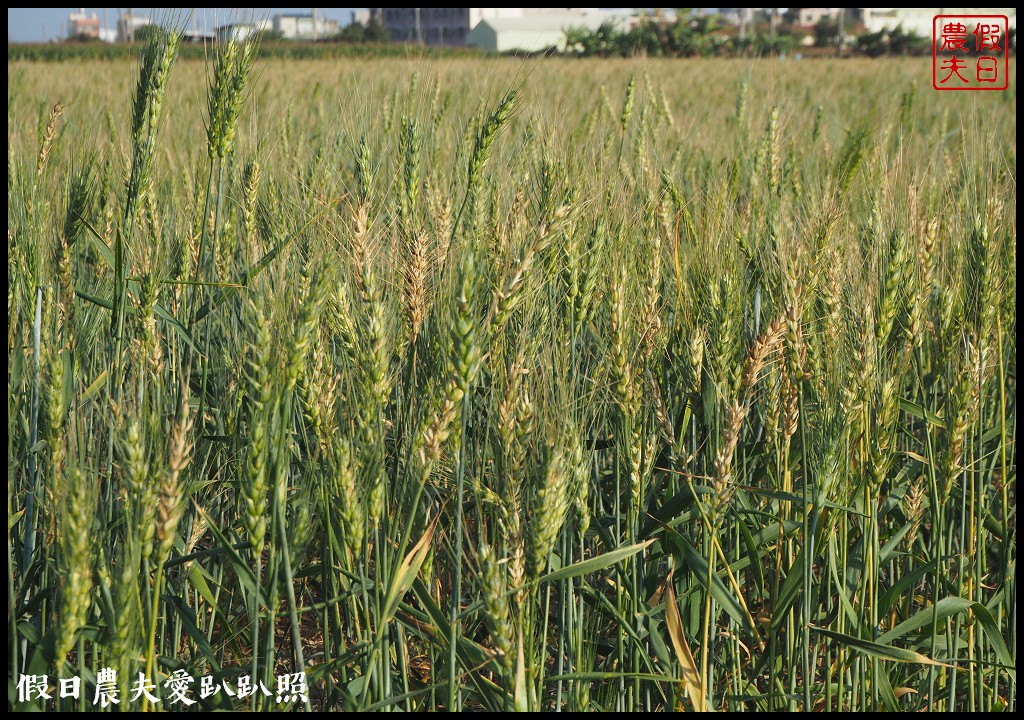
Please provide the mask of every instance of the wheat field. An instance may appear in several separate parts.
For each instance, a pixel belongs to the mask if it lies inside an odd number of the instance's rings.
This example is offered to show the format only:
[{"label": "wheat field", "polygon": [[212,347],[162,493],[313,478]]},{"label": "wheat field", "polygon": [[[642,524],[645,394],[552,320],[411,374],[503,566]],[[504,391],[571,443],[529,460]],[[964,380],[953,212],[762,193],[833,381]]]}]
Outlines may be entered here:
[{"label": "wheat field", "polygon": [[[90,710],[99,684],[120,695],[119,709],[186,710],[168,680],[189,676],[190,710],[692,710],[1013,711],[1016,706],[1016,91],[936,93],[927,60],[523,60],[511,59],[255,60],[252,45],[219,45],[205,62],[175,61],[175,37],[156,34],[135,62],[8,63],[8,709]],[[269,690],[244,697],[200,691],[204,676],[232,689],[246,676]],[[306,672],[305,697],[275,697],[282,675]],[[18,697],[24,675],[44,676],[51,699]],[[58,678],[80,677],[79,697],[59,697]],[[131,700],[140,673],[156,697]]]}]

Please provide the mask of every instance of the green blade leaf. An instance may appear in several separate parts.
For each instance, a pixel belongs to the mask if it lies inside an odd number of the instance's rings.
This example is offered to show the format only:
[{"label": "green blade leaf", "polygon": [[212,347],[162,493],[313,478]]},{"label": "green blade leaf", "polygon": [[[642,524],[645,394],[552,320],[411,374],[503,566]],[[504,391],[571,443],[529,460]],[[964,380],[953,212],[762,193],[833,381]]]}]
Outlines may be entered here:
[{"label": "green blade leaf", "polygon": [[971,606],[971,602],[962,598],[951,596],[942,599],[935,605],[923,609],[879,637],[878,642],[884,644],[889,643],[906,635],[912,631],[932,623],[933,619],[940,623],[950,616],[963,612]]},{"label": "green blade leaf", "polygon": [[1000,662],[1015,682],[1015,661],[1008,648],[991,612],[982,604],[976,602],[971,605],[971,610],[984,629],[986,638],[992,646]]},{"label": "green blade leaf", "polygon": [[947,664],[936,661],[922,654],[902,648],[898,648],[879,643],[865,640],[841,633],[814,626],[810,629],[831,638],[842,644],[876,658],[889,661],[921,664],[945,667],[954,667]]},{"label": "green blade leaf", "polygon": [[[757,636],[757,631],[741,605],[716,572],[712,577],[712,581],[710,591],[720,607],[740,625],[747,629],[752,635]],[[695,549],[680,536],[685,558],[695,579],[706,588],[708,563]]]},{"label": "green blade leaf", "polygon": [[612,566],[623,559],[631,556],[643,550],[653,543],[656,539],[650,539],[643,542],[619,548],[603,554],[556,570],[540,578],[538,582],[550,582],[583,575]]}]

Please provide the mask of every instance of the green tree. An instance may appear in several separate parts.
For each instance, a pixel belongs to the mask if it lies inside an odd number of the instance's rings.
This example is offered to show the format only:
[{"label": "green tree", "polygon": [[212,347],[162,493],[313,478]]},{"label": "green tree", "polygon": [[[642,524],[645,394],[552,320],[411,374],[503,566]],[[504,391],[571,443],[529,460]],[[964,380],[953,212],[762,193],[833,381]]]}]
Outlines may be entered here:
[{"label": "green tree", "polygon": [[365,41],[370,42],[386,42],[390,40],[390,32],[383,24],[376,20],[371,20],[366,24],[364,33]]},{"label": "green tree", "polygon": [[257,42],[261,45],[269,45],[284,40],[284,32],[271,29],[269,30],[262,30],[255,33]]},{"label": "green tree", "polygon": [[365,24],[355,22],[343,27],[333,38],[335,41],[347,43],[386,42],[390,39],[390,32],[378,21],[372,20]]},{"label": "green tree", "polygon": [[148,24],[136,27],[133,32],[132,41],[144,44],[148,42],[151,35],[160,31],[160,25]]},{"label": "green tree", "polygon": [[839,34],[838,21],[827,18],[821,18],[814,27],[815,47],[833,47],[837,42]]}]

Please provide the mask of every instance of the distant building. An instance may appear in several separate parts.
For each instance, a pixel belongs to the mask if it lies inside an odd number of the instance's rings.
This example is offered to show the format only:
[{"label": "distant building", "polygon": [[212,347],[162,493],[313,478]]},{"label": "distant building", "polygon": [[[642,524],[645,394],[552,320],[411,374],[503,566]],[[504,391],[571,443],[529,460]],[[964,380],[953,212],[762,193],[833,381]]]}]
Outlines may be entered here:
[{"label": "distant building", "polygon": [[876,32],[901,26],[906,31],[912,31],[923,37],[931,38],[933,31],[933,20],[936,15],[1007,15],[1010,28],[1016,28],[1016,8],[862,8],[863,22],[868,32]]},{"label": "distant building", "polygon": [[790,8],[789,13],[792,18],[795,25],[802,27],[809,28],[813,27],[823,20],[836,21],[844,8]]},{"label": "distant building", "polygon": [[139,28],[150,24],[150,20],[148,17],[140,16],[131,13],[121,15],[118,20],[117,31],[117,42],[129,42],[135,40],[135,33]]},{"label": "distant building", "polygon": [[753,33],[758,22],[768,19],[768,14],[765,8],[718,8],[718,14],[720,18],[724,23],[736,26],[738,35],[741,39],[745,38],[748,32]]},{"label": "distant building", "polygon": [[87,16],[83,7],[77,12],[73,12],[69,14],[68,21],[68,35],[69,39],[82,38],[100,39],[102,30],[99,17],[94,13]]},{"label": "distant building", "polygon": [[[644,9],[639,11],[635,8],[604,8],[599,11],[605,20],[609,19],[626,29],[633,29],[638,27],[644,22],[666,23],[670,24],[677,21],[677,9],[669,8]],[[700,17],[706,9],[698,8],[691,11],[691,16]]]},{"label": "distant building", "polygon": [[588,11],[597,12],[596,8],[581,9],[577,8],[369,8],[369,20],[377,22],[390,32],[391,40],[401,42],[414,42],[428,45],[459,46],[467,44],[467,36],[482,20],[512,19],[530,16],[551,16]]},{"label": "distant building", "polygon": [[256,33],[271,30],[273,25],[270,20],[265,19],[249,23],[234,23],[228,24],[215,28],[216,39],[220,42],[243,42],[248,38]]},{"label": "distant building", "polygon": [[718,8],[718,15],[723,22],[736,25],[748,24],[753,23],[756,17],[764,17],[765,8]]},{"label": "distant building", "polygon": [[195,30],[187,30],[182,33],[182,43],[201,44],[211,42],[216,38],[215,33]]},{"label": "distant building", "polygon": [[511,17],[522,17],[523,8],[370,8],[370,20],[378,23],[388,30],[392,41],[417,43],[440,46],[465,46],[467,33],[484,18]]},{"label": "distant building", "polygon": [[621,28],[627,25],[627,17],[596,11],[588,13],[532,14],[516,18],[491,18],[482,20],[467,35],[465,44],[494,52],[522,51],[537,52],[552,48],[562,51],[566,51],[566,32],[572,28],[586,28],[594,31],[604,23],[611,21]]},{"label": "distant building", "polygon": [[281,14],[274,17],[273,22],[273,29],[281,34],[283,38],[291,40],[311,40],[330,36],[338,33],[338,24],[336,20],[330,20],[310,14]]},{"label": "distant building", "polygon": [[365,26],[369,24],[371,18],[370,9],[359,9],[351,12],[351,24],[360,24]]}]

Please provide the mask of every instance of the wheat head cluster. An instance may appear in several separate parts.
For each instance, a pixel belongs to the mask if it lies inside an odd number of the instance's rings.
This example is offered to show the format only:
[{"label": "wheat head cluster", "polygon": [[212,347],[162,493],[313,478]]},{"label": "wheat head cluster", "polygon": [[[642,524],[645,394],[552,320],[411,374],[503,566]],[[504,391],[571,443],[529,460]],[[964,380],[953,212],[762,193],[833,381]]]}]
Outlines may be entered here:
[{"label": "wheat head cluster", "polygon": [[[1016,698],[1016,85],[1004,93],[933,92],[927,60],[597,60],[481,58],[288,61],[260,59],[254,42],[215,44],[207,61],[176,61],[179,36],[157,31],[129,62],[8,63],[8,709],[44,708],[11,699],[21,674],[82,678],[82,697],[45,700],[46,710],[87,710],[100,669],[115,669],[124,709],[174,710],[163,681],[178,670],[231,684],[244,674],[272,689],[281,673],[306,672],[309,696],[280,703],[264,695],[202,697],[191,710],[693,710],[1014,711]],[[154,683],[159,701],[125,702],[139,674]]]}]

